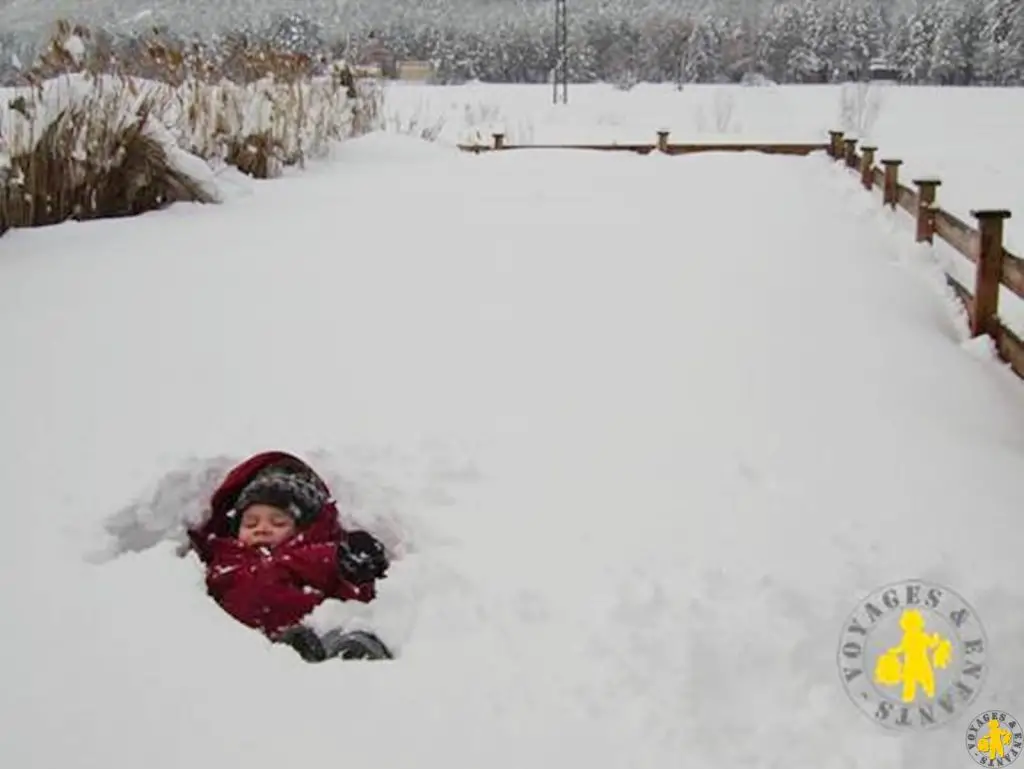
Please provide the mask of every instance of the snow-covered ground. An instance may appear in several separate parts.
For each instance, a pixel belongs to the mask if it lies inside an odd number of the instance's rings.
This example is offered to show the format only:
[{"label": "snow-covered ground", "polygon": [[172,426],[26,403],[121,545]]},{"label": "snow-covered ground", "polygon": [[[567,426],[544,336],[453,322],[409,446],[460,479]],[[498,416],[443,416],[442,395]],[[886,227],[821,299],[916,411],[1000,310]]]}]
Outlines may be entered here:
[{"label": "snow-covered ground", "polygon": [[[1024,118],[1024,88],[961,88],[913,87],[877,82],[834,85],[686,85],[680,92],[673,85],[641,84],[626,92],[606,84],[569,85],[569,105],[553,105],[551,86],[473,83],[456,87],[389,83],[385,116],[391,129],[420,133],[424,131],[443,143],[491,143],[492,132],[505,132],[509,144],[654,142],[657,130],[669,130],[675,142],[826,142],[832,129],[879,147],[878,158],[901,158],[900,181],[912,188],[914,178],[937,177],[943,181],[938,193],[938,204],[973,226],[972,209],[1009,209],[1017,215],[1005,223],[1005,246],[1017,255],[1024,256],[1024,189],[1017,170],[1024,167],[1024,148],[1019,139]],[[933,252],[948,272],[969,288],[974,286],[974,265],[938,238]],[[1024,302],[1004,288],[1000,300],[1002,318],[1015,332],[1024,336]]]},{"label": "snow-covered ground", "polygon": [[671,85],[640,84],[628,92],[606,85],[569,85],[569,105],[552,105],[551,86],[476,84],[454,87],[396,83],[389,90],[389,111],[395,123],[417,120],[420,125],[441,125],[441,139],[459,143],[478,134],[489,143],[492,128],[506,132],[511,143],[653,141],[656,130],[669,129],[676,141],[828,141],[827,131],[837,128],[880,147],[880,156],[904,159],[901,177],[907,184],[917,175],[939,176],[944,182],[939,194],[940,204],[969,221],[971,208],[1011,208],[1019,217],[1007,223],[1008,245],[1015,253],[1024,254],[1024,187],[1019,182],[1019,169],[1024,167],[1024,148],[1019,139],[1024,118],[1024,88],[954,88],[897,86],[883,83],[805,86],[686,85],[681,92]]},{"label": "snow-covered ground", "polygon": [[[220,207],[181,206],[137,218],[10,232],[0,239],[0,485],[6,496],[0,728],[0,765],[157,768],[308,763],[391,768],[552,766],[948,769],[965,766],[964,732],[969,716],[991,706],[1024,713],[1020,566],[1014,546],[1024,454],[1024,386],[971,341],[926,250],[913,247],[908,217],[883,211],[827,159],[709,154],[679,158],[547,152],[472,156],[406,136],[375,134],[345,143],[334,162],[269,182],[238,186]],[[394,663],[308,665],[232,621],[204,596],[198,562],[175,556],[175,523],[192,514],[228,462],[270,447],[300,452],[336,481],[348,522],[368,526],[395,547],[396,566],[369,607],[324,607],[315,620],[370,623],[399,651]],[[861,597],[883,584],[916,576],[950,585],[978,609],[989,635],[991,671],[981,697],[946,728],[918,736],[892,734],[858,713],[840,684],[835,655],[844,620]],[[663,120],[628,118],[643,135]],[[458,88],[433,98],[463,99]]]}]

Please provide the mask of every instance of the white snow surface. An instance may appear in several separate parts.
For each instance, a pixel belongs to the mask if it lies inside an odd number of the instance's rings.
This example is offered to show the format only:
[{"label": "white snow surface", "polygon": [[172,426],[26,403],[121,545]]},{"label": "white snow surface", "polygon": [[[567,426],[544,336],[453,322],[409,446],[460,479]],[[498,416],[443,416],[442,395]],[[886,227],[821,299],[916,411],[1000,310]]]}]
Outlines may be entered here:
[{"label": "white snow surface", "polygon": [[[9,232],[0,241],[0,485],[5,495],[0,692],[0,766],[89,768],[338,765],[371,769],[578,767],[952,768],[965,766],[964,729],[970,715],[993,706],[1024,714],[1018,481],[1024,468],[1024,387],[978,342],[970,342],[929,251],[912,245],[910,218],[885,211],[828,159],[718,154],[676,157],[549,151],[474,156],[405,136],[374,134],[344,143],[334,160],[272,182],[246,184],[219,206],[182,205],[137,218]],[[309,664],[228,618],[204,593],[199,561],[175,554],[182,527],[230,463],[278,447],[307,457],[335,483],[346,520],[384,537],[396,560],[374,604],[322,606],[311,623],[371,626],[398,651],[394,662]],[[952,586],[978,610],[989,636],[991,673],[975,706],[945,727],[922,735],[893,735],[856,710],[840,685],[835,656],[844,619],[872,589],[910,577]]]},{"label": "white snow surface", "polygon": [[[1017,168],[1024,167],[1024,147],[1019,140],[1024,104],[1024,88],[909,86],[873,82],[755,87],[726,84],[687,84],[680,92],[673,85],[642,83],[625,92],[607,84],[570,84],[568,104],[552,104],[552,89],[549,85],[472,83],[454,87],[395,82],[388,86],[384,117],[390,129],[426,133],[445,143],[491,143],[491,132],[504,132],[508,144],[653,143],[656,130],[668,130],[673,142],[826,142],[829,130],[841,130],[864,146],[877,146],[877,159],[900,158],[900,182],[913,189],[913,179],[940,177],[938,204],[974,227],[973,209],[1011,209],[1016,215],[1004,223],[1004,244],[1013,254],[1024,255],[1024,191]],[[974,265],[939,238],[932,251],[946,270],[966,286],[974,286]],[[1024,336],[1024,301],[1005,288],[999,299],[1002,321],[1020,336]]]}]

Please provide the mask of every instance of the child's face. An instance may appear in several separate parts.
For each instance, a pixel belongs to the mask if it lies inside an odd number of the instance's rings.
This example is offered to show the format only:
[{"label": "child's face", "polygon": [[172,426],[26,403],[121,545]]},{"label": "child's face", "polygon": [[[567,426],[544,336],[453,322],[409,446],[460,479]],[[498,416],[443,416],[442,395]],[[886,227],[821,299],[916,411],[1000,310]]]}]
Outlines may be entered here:
[{"label": "child's face", "polygon": [[255,504],[246,509],[242,515],[238,538],[243,544],[253,546],[266,546],[273,547],[291,537],[296,532],[296,524],[292,517],[285,511],[269,505],[261,504]]}]

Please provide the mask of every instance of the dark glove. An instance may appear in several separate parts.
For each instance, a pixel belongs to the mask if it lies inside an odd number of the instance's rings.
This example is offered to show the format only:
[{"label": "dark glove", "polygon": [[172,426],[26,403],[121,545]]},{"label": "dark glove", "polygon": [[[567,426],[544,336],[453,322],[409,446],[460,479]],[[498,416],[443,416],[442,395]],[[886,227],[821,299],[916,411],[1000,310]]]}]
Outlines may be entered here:
[{"label": "dark glove", "polygon": [[337,562],[340,574],[346,580],[355,584],[365,584],[385,577],[389,562],[383,544],[373,536],[364,531],[356,531],[349,534],[346,539],[339,544]]},{"label": "dark glove", "polygon": [[319,662],[325,660],[327,655],[321,640],[311,628],[303,625],[295,625],[288,628],[278,635],[274,640],[279,643],[290,645],[306,662]]}]

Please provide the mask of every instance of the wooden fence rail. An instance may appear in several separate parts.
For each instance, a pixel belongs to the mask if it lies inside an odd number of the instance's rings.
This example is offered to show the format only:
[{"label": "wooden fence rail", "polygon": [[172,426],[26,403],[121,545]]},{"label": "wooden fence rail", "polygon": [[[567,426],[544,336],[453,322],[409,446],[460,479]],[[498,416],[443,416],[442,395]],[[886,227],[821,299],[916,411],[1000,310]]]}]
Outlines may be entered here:
[{"label": "wooden fence rail", "polygon": [[1024,341],[1001,322],[998,313],[999,287],[1004,286],[1019,298],[1024,299],[1024,260],[1004,249],[1004,221],[1012,216],[1009,210],[991,209],[971,210],[971,216],[978,222],[975,228],[939,206],[937,200],[941,179],[931,177],[913,178],[914,190],[899,181],[900,159],[884,158],[879,160],[880,168],[874,164],[878,148],[873,146],[857,147],[858,141],[838,131],[830,131],[829,155],[859,175],[863,186],[870,191],[881,188],[883,204],[893,209],[901,208],[916,219],[916,241],[932,244],[936,235],[975,265],[973,291],[964,286],[947,272],[945,280],[966,308],[972,338],[987,334],[993,341],[998,354],[1020,378],[1024,378]]},{"label": "wooden fence rail", "polygon": [[1024,300],[1024,260],[1006,250],[1003,245],[1004,222],[1012,215],[1006,210],[975,210],[970,213],[979,225],[975,228],[940,207],[936,201],[941,179],[919,178],[912,180],[916,190],[902,184],[899,179],[900,159],[880,158],[876,166],[877,147],[863,145],[858,152],[858,140],[844,135],[843,131],[830,131],[828,143],[671,143],[669,131],[657,131],[656,141],[651,143],[550,145],[509,145],[504,134],[494,133],[492,145],[470,144],[459,145],[461,150],[474,153],[530,149],[570,149],[630,152],[645,155],[655,152],[672,155],[706,152],[755,152],[803,156],[822,151],[859,175],[862,185],[869,191],[879,188],[882,193],[882,203],[894,209],[901,208],[916,219],[916,241],[932,244],[936,235],[976,265],[973,290],[968,289],[947,273],[947,283],[966,308],[972,337],[987,335],[992,338],[998,354],[1020,378],[1024,378],[1024,341],[1001,322],[998,313],[999,286],[1003,286]]},{"label": "wooden fence rail", "polygon": [[674,143],[669,141],[670,131],[658,131],[656,142],[647,143],[563,144],[554,145],[542,144],[513,145],[507,143],[505,135],[501,133],[492,134],[492,144],[462,144],[458,145],[461,150],[477,154],[496,151],[552,149],[631,152],[636,154],[647,155],[655,151],[670,155],[678,155],[712,151],[729,152],[753,151],[770,154],[779,154],[805,156],[815,152],[828,151],[830,146],[827,142],[815,143]]}]

